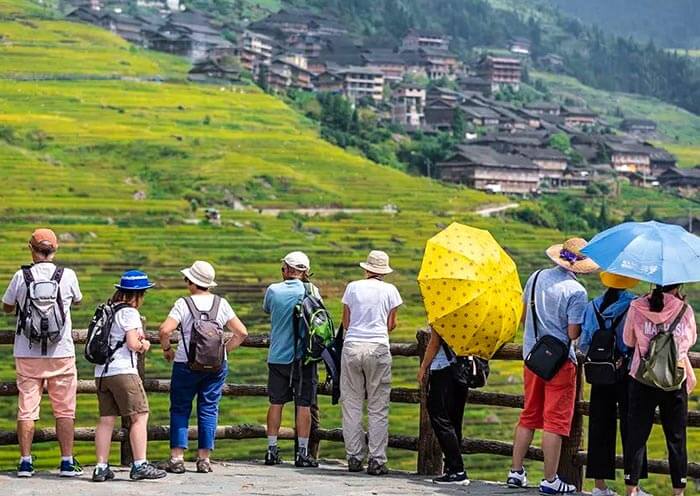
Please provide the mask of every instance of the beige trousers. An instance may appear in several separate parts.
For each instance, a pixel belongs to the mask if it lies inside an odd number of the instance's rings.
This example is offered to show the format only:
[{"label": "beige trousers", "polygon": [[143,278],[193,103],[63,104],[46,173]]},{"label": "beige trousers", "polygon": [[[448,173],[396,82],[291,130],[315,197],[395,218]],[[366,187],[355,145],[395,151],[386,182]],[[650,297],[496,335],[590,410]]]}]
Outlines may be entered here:
[{"label": "beige trousers", "polygon": [[[373,459],[382,464],[387,462],[386,451],[388,443],[388,421],[391,385],[391,366],[392,360],[389,348],[386,344],[355,342],[348,342],[343,346],[341,372],[341,383],[342,425],[347,458],[364,459],[364,454],[368,451],[369,459]],[[367,398],[368,428],[368,445],[367,447],[363,423],[364,399]]]}]

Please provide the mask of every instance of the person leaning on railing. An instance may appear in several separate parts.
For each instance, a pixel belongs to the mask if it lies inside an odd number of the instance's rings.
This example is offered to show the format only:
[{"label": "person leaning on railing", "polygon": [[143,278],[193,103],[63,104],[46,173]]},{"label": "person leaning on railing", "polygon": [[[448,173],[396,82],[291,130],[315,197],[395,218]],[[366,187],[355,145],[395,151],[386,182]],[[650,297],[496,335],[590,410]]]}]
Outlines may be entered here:
[{"label": "person leaning on railing", "polygon": [[[160,341],[165,359],[173,364],[170,393],[170,459],[161,466],[169,472],[179,474],[185,473],[184,451],[188,446],[188,431],[193,399],[197,396],[198,452],[195,469],[200,473],[212,472],[209,456],[214,446],[221,397],[228,369],[225,352],[220,367],[215,370],[193,370],[189,363],[193,354],[187,354],[192,348],[191,336],[195,319],[202,316],[193,314],[190,304],[199,312],[207,314],[217,308],[216,314],[208,317],[220,325],[219,330],[226,328],[234,334],[225,344],[225,351],[230,353],[243,342],[248,334],[245,326],[236,315],[228,302],[212,293],[211,289],[217,286],[214,267],[206,261],[196,261],[191,267],[181,270],[188,292],[189,304],[184,297],[176,301],[167,318],[160,326]],[[170,338],[177,329],[178,340],[177,352],[170,346]]]}]

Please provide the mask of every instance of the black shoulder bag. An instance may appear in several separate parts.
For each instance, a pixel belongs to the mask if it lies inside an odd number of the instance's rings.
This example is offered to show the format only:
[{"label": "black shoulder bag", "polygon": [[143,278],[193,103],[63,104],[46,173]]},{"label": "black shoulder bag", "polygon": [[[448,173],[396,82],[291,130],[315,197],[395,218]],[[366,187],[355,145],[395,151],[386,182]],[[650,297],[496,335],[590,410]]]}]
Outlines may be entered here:
[{"label": "black shoulder bag", "polygon": [[525,359],[525,365],[534,373],[546,381],[551,380],[566,362],[569,356],[570,340],[565,343],[551,335],[545,335],[540,338],[538,331],[538,320],[535,297],[535,291],[537,280],[541,271],[538,271],[535,275],[532,286],[529,305],[530,305],[531,314],[536,342],[532,349]]},{"label": "black shoulder bag", "polygon": [[480,388],[486,385],[490,371],[489,364],[487,360],[474,356],[457,356],[444,340],[442,346],[447,358],[451,361],[450,370],[453,378],[460,387],[467,388]]}]

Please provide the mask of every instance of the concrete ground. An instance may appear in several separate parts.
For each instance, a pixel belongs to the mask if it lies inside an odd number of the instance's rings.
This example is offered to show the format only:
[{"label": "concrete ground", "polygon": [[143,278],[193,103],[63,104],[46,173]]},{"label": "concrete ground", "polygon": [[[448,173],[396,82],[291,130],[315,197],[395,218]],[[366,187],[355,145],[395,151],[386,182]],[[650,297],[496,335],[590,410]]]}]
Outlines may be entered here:
[{"label": "concrete ground", "polygon": [[40,472],[30,479],[17,479],[13,473],[0,473],[0,493],[9,496],[72,496],[76,495],[105,496],[129,495],[140,496],[164,495],[173,496],[219,495],[332,496],[398,495],[403,496],[426,495],[469,495],[476,496],[499,495],[511,495],[515,496],[537,494],[536,489],[520,490],[509,489],[502,484],[474,481],[468,486],[437,486],[420,476],[399,472],[382,477],[369,476],[363,473],[350,474],[342,464],[325,463],[318,469],[297,469],[291,463],[269,468],[259,463],[215,463],[211,474],[196,474],[194,464],[188,464],[188,472],[183,475],[170,474],[163,480],[131,482],[128,478],[128,469],[115,469],[116,478],[113,482],[91,483],[90,478],[92,467],[85,467],[85,476],[73,479],[62,479],[57,477],[56,473]]}]

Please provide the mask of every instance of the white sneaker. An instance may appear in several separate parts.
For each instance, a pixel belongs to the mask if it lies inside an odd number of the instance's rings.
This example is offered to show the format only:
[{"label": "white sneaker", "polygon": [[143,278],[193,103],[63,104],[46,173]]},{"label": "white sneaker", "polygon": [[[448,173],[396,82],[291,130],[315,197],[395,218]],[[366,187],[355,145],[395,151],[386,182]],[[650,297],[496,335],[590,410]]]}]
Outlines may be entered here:
[{"label": "white sneaker", "polygon": [[553,481],[549,481],[545,479],[542,480],[539,486],[539,490],[540,494],[547,495],[569,494],[577,492],[576,486],[561,481],[557,475]]},{"label": "white sneaker", "polygon": [[619,496],[618,493],[617,493],[608,487],[604,488],[606,489],[602,489],[594,488],[591,494],[591,496]]},{"label": "white sneaker", "polygon": [[640,487],[637,488],[636,496],[653,496],[653,495],[645,491]]},{"label": "white sneaker", "polygon": [[509,488],[522,488],[527,487],[527,473],[523,466],[522,472],[510,470],[507,479],[506,483]]}]

